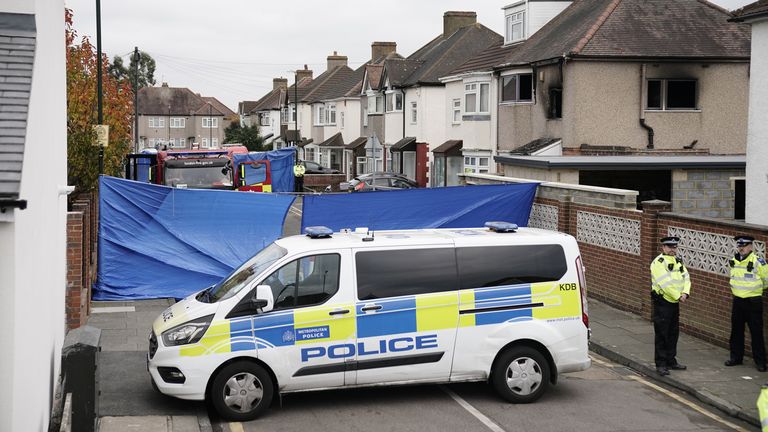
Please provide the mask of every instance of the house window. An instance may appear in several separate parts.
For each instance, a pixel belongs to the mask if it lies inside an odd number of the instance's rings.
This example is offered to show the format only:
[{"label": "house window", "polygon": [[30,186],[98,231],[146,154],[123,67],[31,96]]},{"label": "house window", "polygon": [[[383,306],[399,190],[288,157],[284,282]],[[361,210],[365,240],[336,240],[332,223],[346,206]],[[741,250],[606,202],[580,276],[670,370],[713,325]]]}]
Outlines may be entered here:
[{"label": "house window", "polygon": [[315,125],[319,126],[324,124],[325,118],[325,107],[322,105],[318,105],[316,111],[315,121]]},{"label": "house window", "polygon": [[465,85],[465,113],[489,113],[489,93],[490,83],[470,83]]},{"label": "house window", "polygon": [[148,124],[150,128],[164,128],[165,126],[165,118],[161,117],[149,117],[148,121],[149,123]]},{"label": "house window", "polygon": [[697,95],[697,80],[673,79],[658,79],[654,80],[648,80],[647,93],[647,110],[693,110],[697,109],[696,103]]},{"label": "house window", "polygon": [[490,158],[483,156],[464,156],[464,173],[489,173],[489,166]]},{"label": "house window", "polygon": [[411,124],[417,124],[418,118],[418,109],[417,102],[411,102]]},{"label": "house window", "polygon": [[549,88],[549,95],[548,118],[555,119],[562,118],[562,88]]},{"label": "house window", "polygon": [[185,118],[171,118],[170,121],[170,127],[173,128],[185,128]]},{"label": "house window", "polygon": [[345,112],[341,111],[343,112],[340,112],[340,127],[343,129],[345,125]]},{"label": "house window", "polygon": [[336,105],[337,104],[333,103],[327,105],[325,121],[326,126],[327,125],[335,125],[336,123]]},{"label": "house window", "polygon": [[290,106],[286,106],[282,108],[281,117],[281,122],[284,123],[295,122],[296,118],[296,112],[295,107],[296,106],[292,105]]},{"label": "house window", "polygon": [[368,108],[366,105],[363,109],[363,127],[367,127],[368,125]]},{"label": "house window", "polygon": [[149,148],[155,148],[156,144],[156,140],[153,138],[151,138],[148,140]]},{"label": "house window", "polygon": [[263,126],[270,126],[270,114],[268,113],[261,113],[259,114],[260,118],[260,125]]},{"label": "house window", "polygon": [[209,143],[208,138],[202,138],[202,141],[201,148],[209,148]]},{"label": "house window", "polygon": [[506,20],[506,42],[508,43],[515,42],[521,40],[525,37],[525,13],[526,12],[523,11],[507,15]]},{"label": "house window", "polygon": [[315,156],[315,149],[313,148],[305,147],[305,160],[312,161],[316,161]]},{"label": "house window", "polygon": [[372,114],[379,114],[383,113],[384,109],[384,95],[368,95],[368,111],[369,115]]},{"label": "house window", "polygon": [[203,117],[202,120],[202,127],[205,128],[218,128],[218,118],[207,117]]},{"label": "house window", "polygon": [[386,94],[386,108],[387,112],[397,112],[402,111],[403,107],[403,94],[399,92],[391,92]]},{"label": "house window", "polygon": [[455,125],[456,124],[461,122],[461,99],[453,99],[452,104],[453,116],[452,121]]},{"label": "house window", "polygon": [[211,148],[218,148],[218,138],[212,138],[211,141]]},{"label": "house window", "polygon": [[533,86],[532,74],[527,73],[525,74],[517,74],[504,76],[502,80],[502,102],[532,102]]},{"label": "house window", "polygon": [[368,172],[367,168],[367,164],[368,158],[366,157],[357,157],[356,160],[357,167],[356,168],[356,174],[362,174]]}]

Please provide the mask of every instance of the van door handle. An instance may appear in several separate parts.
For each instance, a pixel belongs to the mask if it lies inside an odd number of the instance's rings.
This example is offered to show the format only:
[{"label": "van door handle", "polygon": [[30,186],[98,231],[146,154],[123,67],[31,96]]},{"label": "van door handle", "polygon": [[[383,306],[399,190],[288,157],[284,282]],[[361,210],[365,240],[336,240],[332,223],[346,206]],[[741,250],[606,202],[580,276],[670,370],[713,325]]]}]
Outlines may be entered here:
[{"label": "van door handle", "polygon": [[381,310],[383,307],[380,305],[366,305],[368,306],[363,306],[361,309],[362,312],[374,311]]},{"label": "van door handle", "polygon": [[333,316],[336,315],[342,315],[347,314],[351,311],[348,309],[337,309],[339,310],[334,310],[329,312],[329,315]]}]

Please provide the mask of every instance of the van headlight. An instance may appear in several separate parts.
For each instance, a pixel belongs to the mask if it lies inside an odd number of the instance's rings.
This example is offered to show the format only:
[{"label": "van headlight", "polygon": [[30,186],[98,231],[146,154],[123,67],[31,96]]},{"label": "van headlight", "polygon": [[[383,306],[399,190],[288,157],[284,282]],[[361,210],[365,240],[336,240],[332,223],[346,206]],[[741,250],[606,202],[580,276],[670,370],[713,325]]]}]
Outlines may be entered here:
[{"label": "van headlight", "polygon": [[165,346],[174,346],[190,344],[198,342],[203,336],[210,325],[214,315],[209,315],[177,326],[162,333],[162,339]]}]

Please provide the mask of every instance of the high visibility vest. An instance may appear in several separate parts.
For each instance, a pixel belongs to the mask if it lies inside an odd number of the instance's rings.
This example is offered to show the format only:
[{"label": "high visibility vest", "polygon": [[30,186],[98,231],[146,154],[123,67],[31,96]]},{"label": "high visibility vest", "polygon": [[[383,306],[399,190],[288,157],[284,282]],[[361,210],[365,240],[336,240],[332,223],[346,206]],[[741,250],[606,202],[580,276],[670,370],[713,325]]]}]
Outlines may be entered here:
[{"label": "high visibility vest", "polygon": [[761,422],[762,432],[768,432],[768,386],[764,385],[761,390],[760,394],[757,400],[757,406]]},{"label": "high visibility vest", "polygon": [[305,173],[306,168],[302,165],[294,165],[293,172],[294,170],[294,175],[297,177],[303,177]]},{"label": "high visibility vest", "polygon": [[761,296],[763,291],[768,285],[768,266],[764,260],[751,252],[747,257],[740,259],[737,255],[729,260],[730,270],[730,285],[734,296],[742,298],[747,298]]},{"label": "high visibility vest", "polygon": [[652,282],[652,290],[657,293],[662,295],[665,300],[671,303],[678,303],[682,294],[690,294],[691,283],[689,274],[682,260],[670,255],[659,254],[652,262],[650,267]]}]

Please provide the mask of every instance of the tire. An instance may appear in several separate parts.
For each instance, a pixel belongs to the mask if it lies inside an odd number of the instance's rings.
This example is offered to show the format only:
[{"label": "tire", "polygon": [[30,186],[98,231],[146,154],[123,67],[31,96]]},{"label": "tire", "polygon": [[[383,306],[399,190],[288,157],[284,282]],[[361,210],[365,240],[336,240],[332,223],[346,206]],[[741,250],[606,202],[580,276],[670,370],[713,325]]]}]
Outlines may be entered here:
[{"label": "tire", "polygon": [[547,391],[550,381],[550,366],[544,355],[534,348],[523,346],[507,348],[497,360],[492,371],[491,381],[493,386],[500,396],[512,403],[530,403],[539,399]]},{"label": "tire", "polygon": [[274,391],[273,380],[263,367],[249,361],[237,361],[221,369],[215,377],[210,388],[209,398],[216,410],[222,418],[234,421],[247,421],[255,419],[260,415],[270,406]]}]

